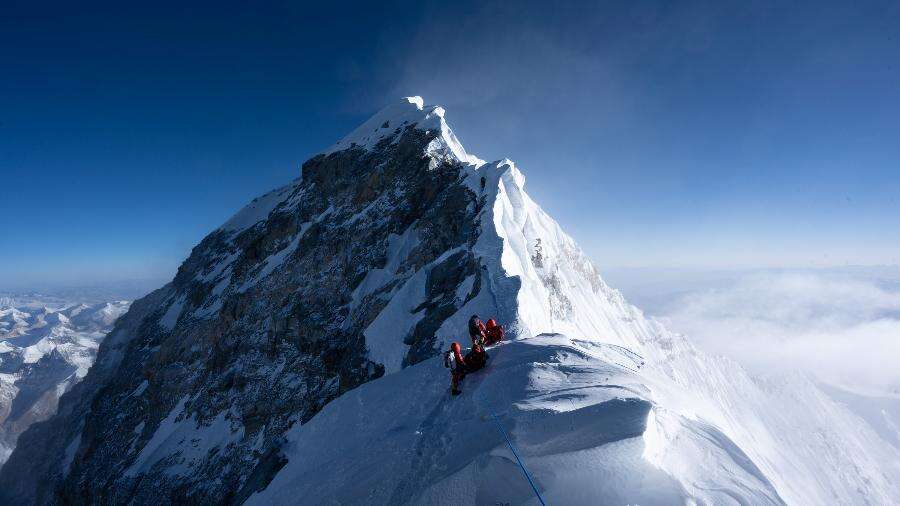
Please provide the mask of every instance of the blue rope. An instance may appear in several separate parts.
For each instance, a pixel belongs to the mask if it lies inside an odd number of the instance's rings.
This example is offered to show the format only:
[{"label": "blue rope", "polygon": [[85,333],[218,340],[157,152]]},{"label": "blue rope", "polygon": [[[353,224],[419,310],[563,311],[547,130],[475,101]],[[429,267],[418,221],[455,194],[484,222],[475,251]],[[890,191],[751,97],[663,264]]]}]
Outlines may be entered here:
[{"label": "blue rope", "polygon": [[491,414],[499,429],[503,435],[509,447],[516,459],[523,473],[531,486],[542,506],[546,506],[546,504],[542,498],[536,486],[520,458],[509,438],[499,419],[495,413],[491,412]]}]

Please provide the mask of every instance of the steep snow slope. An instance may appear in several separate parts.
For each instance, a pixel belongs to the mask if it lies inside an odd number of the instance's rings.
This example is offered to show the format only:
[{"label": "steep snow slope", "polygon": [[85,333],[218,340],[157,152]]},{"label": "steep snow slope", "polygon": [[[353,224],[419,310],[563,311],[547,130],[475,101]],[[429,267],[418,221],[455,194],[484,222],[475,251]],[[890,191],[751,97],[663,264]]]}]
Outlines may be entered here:
[{"label": "steep snow slope", "polygon": [[650,369],[691,394],[694,400],[693,414],[716,425],[747,453],[753,461],[769,478],[786,502],[793,504],[894,504],[899,496],[900,454],[882,439],[861,419],[823,393],[812,379],[799,373],[769,378],[752,378],[736,363],[722,357],[713,357],[699,352],[677,335],[668,350],[651,350],[657,358],[648,360]]},{"label": "steep snow slope", "polygon": [[460,398],[447,396],[447,372],[436,358],[364,385],[334,401],[308,423],[289,432],[284,451],[289,461],[267,489],[250,498],[249,504],[287,504],[300,497],[310,504],[538,504],[537,499],[513,457],[493,417],[499,417],[547,504],[683,504],[690,500],[706,504],[726,504],[736,499],[755,504],[783,504],[776,491],[750,459],[715,427],[703,421],[685,417],[655,403],[651,379],[639,373],[633,356],[616,347],[554,335],[542,335],[489,348],[492,359],[486,370],[467,376]]},{"label": "steep snow slope", "polygon": [[[490,174],[491,168],[499,172],[492,222],[480,237],[489,238],[494,230],[503,239],[502,270],[517,279],[521,286],[516,295],[516,325],[520,337],[543,331],[561,332],[587,340],[625,346],[647,357],[646,375],[656,378],[657,402],[688,417],[696,417],[714,425],[741,447],[774,483],[782,498],[793,504],[829,503],[836,500],[849,504],[891,504],[900,496],[900,454],[857,416],[825,395],[811,379],[800,374],[766,379],[754,379],[738,364],[725,358],[709,356],[694,348],[684,336],[672,334],[659,324],[647,318],[606,285],[572,239],[524,193],[524,177],[509,160],[485,165],[478,170]],[[667,386],[671,393],[661,395]]]},{"label": "steep snow slope", "polygon": [[55,411],[59,397],[86,374],[95,357],[99,343],[117,318],[127,310],[128,302],[116,301],[96,304],[64,304],[32,307],[28,305],[0,307],[0,465],[5,462],[15,446],[18,436],[33,423],[47,418]]},{"label": "steep snow slope", "polygon": [[[15,452],[0,472],[0,500],[18,503],[133,502],[222,504],[269,498],[294,503],[290,482],[306,470],[349,470],[349,477],[317,475],[326,483],[306,494],[333,492],[346,503],[358,502],[352,487],[371,463],[366,453],[380,436],[398,446],[379,455],[384,469],[421,468],[390,489],[373,489],[372,500],[436,502],[450,483],[459,483],[481,463],[500,474],[513,490],[523,485],[508,472],[496,440],[464,413],[498,409],[535,466],[540,484],[557,502],[590,502],[596,495],[617,504],[633,501],[664,503],[682,497],[715,502],[892,503],[898,495],[897,453],[850,412],[833,402],[803,376],[757,381],[732,362],[703,354],[643,315],[605,284],[572,239],[526,195],[522,173],[508,160],[486,163],[467,153],[445,122],[443,109],[414,97],[385,109],[337,144],[303,164],[302,177],[255,200],[196,246],[172,282],[136,303],[102,344],[95,367],[60,403],[59,414],[21,435],[31,453]],[[497,316],[519,341],[499,347],[489,373],[473,379],[457,404],[444,397],[446,378],[429,359],[463,336],[471,313]],[[420,448],[425,456],[400,452],[404,445],[418,445],[404,429],[394,436],[381,407],[458,441],[458,445]],[[617,372],[630,353],[624,347],[643,355],[647,361],[640,373]],[[469,499],[519,503],[529,497],[488,497],[485,487],[471,486]],[[361,409],[373,430],[330,432],[332,427],[358,427],[352,407]],[[606,374],[628,388],[594,388]],[[531,337],[541,332],[561,332],[569,337]],[[573,384],[581,393],[562,394],[563,384]],[[321,435],[343,453],[321,445]]]},{"label": "steep snow slope", "polygon": [[868,395],[825,384],[820,384],[820,388],[838,402],[868,422],[875,432],[885,441],[891,444],[896,450],[900,452],[900,396],[876,395]]}]

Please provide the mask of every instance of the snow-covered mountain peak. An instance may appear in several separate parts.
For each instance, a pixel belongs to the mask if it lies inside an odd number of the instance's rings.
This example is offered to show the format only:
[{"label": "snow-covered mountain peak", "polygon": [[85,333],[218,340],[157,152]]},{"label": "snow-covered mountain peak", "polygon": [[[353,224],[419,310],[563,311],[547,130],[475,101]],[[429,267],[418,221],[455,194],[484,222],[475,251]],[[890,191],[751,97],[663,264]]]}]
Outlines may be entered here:
[{"label": "snow-covered mountain peak", "polygon": [[368,150],[385,141],[396,142],[405,129],[414,128],[429,133],[437,133],[437,135],[427,148],[429,152],[453,157],[461,162],[477,166],[486,163],[477,157],[468,154],[445,121],[445,109],[437,105],[426,105],[421,96],[404,97],[403,99],[382,109],[349,134],[321,153],[328,154],[347,149],[359,148]]},{"label": "snow-covered mountain peak", "polygon": [[420,96],[411,96],[409,97],[404,97],[405,100],[411,104],[414,104],[419,110],[423,110],[424,106],[424,101],[422,97]]}]

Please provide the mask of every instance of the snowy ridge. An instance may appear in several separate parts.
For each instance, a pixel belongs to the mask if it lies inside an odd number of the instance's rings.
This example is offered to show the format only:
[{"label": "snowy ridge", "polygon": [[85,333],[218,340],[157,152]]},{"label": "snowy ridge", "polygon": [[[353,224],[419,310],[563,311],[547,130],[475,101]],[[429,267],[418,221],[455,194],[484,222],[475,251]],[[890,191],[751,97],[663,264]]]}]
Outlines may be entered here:
[{"label": "snowy ridge", "polygon": [[[641,372],[614,363],[624,358],[615,348],[558,335],[542,335],[489,348],[492,359],[486,371],[466,378],[466,391],[459,399],[447,397],[446,371],[435,358],[353,390],[327,407],[309,423],[288,433],[287,464],[267,489],[253,496],[247,504],[286,504],[298,496],[313,504],[336,503],[451,505],[456,504],[538,504],[491,417],[496,413],[509,431],[547,503],[574,505],[619,504],[679,504],[687,498],[702,504],[725,504],[737,496],[751,504],[783,504],[776,491],[754,464],[714,426],[658,408]],[[663,445],[663,438],[677,441],[678,449]]]},{"label": "snowy ridge", "polygon": [[[822,393],[809,379],[799,376],[782,379],[784,383],[774,392],[767,383],[750,377],[738,364],[698,352],[684,337],[671,334],[658,323],[647,318],[602,281],[596,269],[567,234],[528,197],[524,190],[524,177],[509,160],[486,165],[500,171],[492,221],[498,236],[503,237],[502,270],[522,283],[516,298],[516,333],[522,338],[542,332],[557,332],[588,341],[624,345],[647,358],[648,386],[655,391],[656,402],[670,414],[711,424],[747,456],[775,486],[782,498],[793,504],[825,503],[836,497],[849,504],[872,502],[885,505],[900,495],[900,454],[885,447],[875,431]],[[671,447],[677,439],[677,423],[662,432],[670,437],[657,438],[658,445],[669,455],[661,461],[672,464],[672,476],[690,490],[690,485],[680,474],[696,466],[694,459],[679,453],[690,449]]]},{"label": "snowy ridge", "polygon": [[501,267],[506,276],[518,278],[521,285],[515,298],[517,330],[524,337],[544,332],[563,333],[571,337],[595,339],[637,349],[641,335],[645,334],[639,312],[627,304],[618,292],[609,288],[599,276],[595,267],[574,242],[524,191],[525,178],[511,160],[491,163],[490,187],[497,193],[488,197],[495,203],[484,221],[493,225],[486,235],[493,232],[502,240]]}]

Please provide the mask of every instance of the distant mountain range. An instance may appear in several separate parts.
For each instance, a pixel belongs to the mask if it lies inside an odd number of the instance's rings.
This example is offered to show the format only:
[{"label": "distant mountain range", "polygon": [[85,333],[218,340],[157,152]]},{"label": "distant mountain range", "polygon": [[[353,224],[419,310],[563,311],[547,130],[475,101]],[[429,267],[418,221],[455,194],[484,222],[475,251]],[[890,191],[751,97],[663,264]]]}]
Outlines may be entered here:
[{"label": "distant mountain range", "polygon": [[0,297],[0,465],[6,460],[14,447],[19,435],[33,423],[42,420],[55,413],[59,397],[75,383],[85,376],[95,357],[101,340],[112,327],[116,319],[127,311],[130,302],[118,301],[94,303],[71,303],[58,296],[43,296],[32,293],[10,294]]}]

